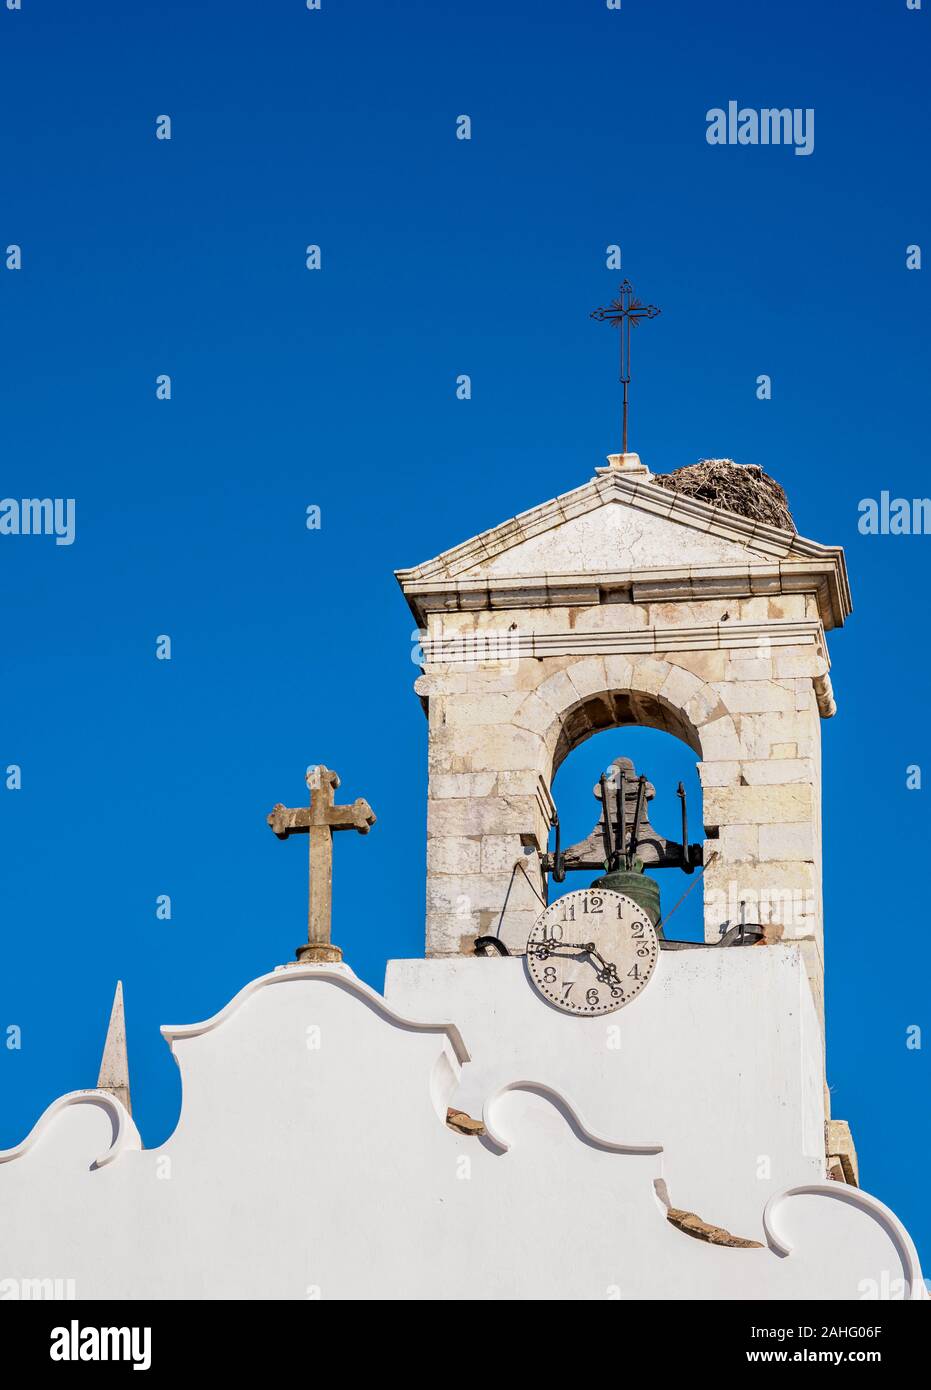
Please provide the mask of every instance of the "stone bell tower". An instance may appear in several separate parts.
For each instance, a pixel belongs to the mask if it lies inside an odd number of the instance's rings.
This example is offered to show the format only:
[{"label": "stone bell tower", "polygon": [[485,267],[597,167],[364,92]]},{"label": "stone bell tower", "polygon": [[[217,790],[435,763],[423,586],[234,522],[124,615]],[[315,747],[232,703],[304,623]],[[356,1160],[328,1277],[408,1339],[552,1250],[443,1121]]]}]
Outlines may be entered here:
[{"label": "stone bell tower", "polygon": [[764,924],[764,942],[800,941],[817,1005],[821,1008],[823,971],[820,721],[835,713],[825,633],[842,624],[852,608],[843,552],[661,485],[634,454],[612,455],[592,480],[456,546],[436,558],[396,574],[423,637],[423,673],[416,683],[429,723],[429,776],[426,955],[471,953],[476,936],[496,935],[512,953],[520,953],[548,892],[542,863],[554,814],[550,786],[562,760],[591,734],[631,723],[667,730],[696,753],[703,792],[705,941],[717,944],[746,902],[748,919]]}]

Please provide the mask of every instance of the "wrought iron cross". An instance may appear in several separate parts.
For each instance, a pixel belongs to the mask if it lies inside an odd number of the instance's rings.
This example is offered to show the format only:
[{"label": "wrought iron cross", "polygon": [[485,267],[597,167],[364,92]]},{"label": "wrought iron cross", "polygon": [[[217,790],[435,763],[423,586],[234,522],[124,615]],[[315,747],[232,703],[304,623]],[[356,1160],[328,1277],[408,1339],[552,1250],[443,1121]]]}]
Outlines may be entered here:
[{"label": "wrought iron cross", "polygon": [[660,309],[653,305],[645,305],[636,297],[631,283],[626,278],[619,288],[618,297],[607,306],[597,308],[589,317],[598,321],[609,321],[619,329],[620,347],[620,379],[623,389],[622,420],[622,451],[625,455],[628,451],[628,391],[630,379],[630,328],[638,324],[641,318],[653,318],[659,315]]},{"label": "wrought iron cross", "polygon": [[295,955],[303,963],[335,963],[342,959],[341,949],[331,943],[332,887],[332,836],[334,831],[354,829],[366,835],[376,818],[369,804],[361,797],[349,806],[334,806],[334,793],[341,783],[338,775],[324,766],[315,766],[308,769],[306,780],[310,795],[309,807],[289,808],[277,803],[267,818],[267,823],[282,841],[293,833],[307,833],[309,841],[309,888],[308,943],[298,948]]}]

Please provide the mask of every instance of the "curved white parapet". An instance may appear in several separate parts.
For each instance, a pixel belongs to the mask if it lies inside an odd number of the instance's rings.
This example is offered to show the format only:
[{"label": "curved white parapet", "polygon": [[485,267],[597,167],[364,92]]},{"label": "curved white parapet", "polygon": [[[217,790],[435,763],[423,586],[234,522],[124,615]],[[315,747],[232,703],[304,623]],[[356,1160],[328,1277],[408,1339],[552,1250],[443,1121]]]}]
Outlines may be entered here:
[{"label": "curved white parapet", "polygon": [[486,1102],[483,1108],[483,1121],[487,1137],[496,1148],[503,1153],[510,1149],[510,1142],[504,1138],[496,1118],[496,1111],[500,1109],[499,1101],[506,1095],[519,1091],[538,1095],[550,1102],[565,1119],[570,1128],[582,1142],[602,1151],[623,1154],[655,1155],[662,1152],[663,1147],[660,1143],[644,1144],[635,1144],[614,1140],[596,1133],[585,1124],[574,1107],[564,1095],[553,1087],[534,1081],[524,1080],[512,1082],[499,1088]]},{"label": "curved white parapet", "polygon": [[[880,1297],[902,1297],[901,1281],[921,1285],[914,1247],[893,1214],[867,1195],[830,1183],[794,1183],[764,1206],[761,1194],[748,1227],[731,1224],[703,1183],[675,1193],[707,1223],[755,1241],[765,1228],[768,1243],[750,1251],[692,1238],[671,1223],[659,1195],[671,1149],[653,1130],[631,1142],[589,1122],[589,1102],[522,1069],[494,1087],[471,1115],[484,1115],[484,1135],[459,1132],[443,1122],[468,1054],[455,1025],[424,1023],[396,1011],[343,966],[296,966],[252,981],[210,1020],[164,1030],[182,1069],[183,1105],[177,1130],[157,1150],[143,1150],[131,1118],[116,1098],[102,1091],[73,1092],[48,1108],[24,1143],[0,1156],[0,1225],[4,1275],[28,1279],[37,1269],[73,1282],[77,1298],[346,1299],[768,1299],[857,1298],[874,1285]],[[105,1128],[101,1113],[107,1115],[113,1138],[95,1163]],[[429,1010],[434,997],[426,990],[419,1004]]]},{"label": "curved white parapet", "polygon": [[237,1012],[246,1001],[258,991],[269,986],[286,984],[295,980],[326,980],[354,994],[394,1026],[415,1032],[444,1034],[449,1038],[459,1063],[467,1063],[470,1058],[458,1027],[450,1023],[429,1023],[413,1020],[394,1011],[387,1003],[384,997],[359,979],[348,965],[305,965],[297,964],[282,967],[257,978],[246,985],[219,1011],[209,1019],[189,1025],[163,1025],[160,1030],[172,1049],[174,1040],[196,1037],[212,1031]]},{"label": "curved white parapet", "polygon": [[780,1228],[778,1217],[794,1197],[813,1196],[847,1204],[865,1213],[876,1221],[888,1237],[901,1265],[901,1276],[889,1275],[900,1280],[899,1290],[906,1301],[928,1299],[916,1249],[906,1229],[891,1210],[876,1198],[861,1189],[834,1181],[825,1181],[818,1183],[806,1183],[791,1187],[773,1195],[766,1204],[763,1214],[763,1225],[770,1248],[784,1258],[792,1254],[793,1244]]},{"label": "curved white parapet", "polygon": [[109,1149],[94,1159],[91,1167],[97,1170],[111,1163],[124,1151],[138,1151],[142,1149],[141,1138],[131,1116],[119,1100],[110,1093],[100,1090],[84,1090],[67,1093],[50,1104],[42,1114],[25,1139],[18,1145],[6,1150],[0,1150],[0,1164],[12,1162],[26,1155],[34,1146],[43,1133],[50,1127],[55,1117],[74,1106],[93,1105],[105,1111],[110,1119],[112,1126],[112,1142]]}]

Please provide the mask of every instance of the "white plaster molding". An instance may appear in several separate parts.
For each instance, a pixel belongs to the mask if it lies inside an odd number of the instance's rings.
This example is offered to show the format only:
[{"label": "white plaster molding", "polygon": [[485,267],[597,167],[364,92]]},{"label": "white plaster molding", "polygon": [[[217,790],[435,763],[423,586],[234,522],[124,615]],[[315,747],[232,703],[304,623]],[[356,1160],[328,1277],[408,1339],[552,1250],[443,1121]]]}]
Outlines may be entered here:
[{"label": "white plaster molding", "polygon": [[138,1151],[142,1149],[141,1137],[129,1113],[118,1099],[106,1090],[83,1090],[64,1094],[47,1107],[25,1139],[15,1147],[0,1151],[0,1164],[14,1161],[29,1152],[57,1115],[73,1106],[82,1105],[96,1105],[107,1113],[113,1127],[113,1136],[110,1148],[94,1160],[92,1167],[99,1169],[112,1162],[124,1151]]},{"label": "white plaster molding", "polygon": [[504,1137],[495,1117],[495,1112],[502,1097],[513,1092],[520,1091],[538,1095],[550,1102],[563,1117],[577,1138],[594,1148],[611,1153],[645,1155],[657,1155],[663,1152],[663,1145],[658,1143],[638,1144],[614,1140],[593,1131],[582,1120],[576,1109],[560,1091],[544,1083],[527,1080],[509,1082],[494,1092],[483,1105],[483,1121],[487,1136],[493,1145],[503,1153],[509,1151],[510,1143]]},{"label": "white plaster molding", "polygon": [[[892,1298],[918,1277],[913,1249],[892,1214],[860,1192],[810,1179],[814,1158],[798,1151],[797,1123],[787,1124],[767,1081],[799,1071],[797,1046],[787,1039],[788,1069],[763,1045],[740,1059],[742,1085],[767,1123],[740,1147],[749,1114],[738,1116],[738,1143],[700,1163],[695,1144],[728,1122],[735,1086],[712,1037],[705,1038],[705,1017],[719,1020],[719,1036],[734,1034],[734,1016],[712,970],[708,991],[690,995],[707,1010],[691,1023],[706,1045],[680,1084],[687,1017],[676,998],[647,994],[635,1018],[617,1020],[627,1043],[609,1053],[598,1034],[538,1004],[515,961],[475,959],[445,971],[426,961],[410,962],[411,993],[381,1008],[358,1007],[373,994],[345,968],[293,966],[252,982],[230,1004],[250,1000],[231,1027],[215,1026],[231,1012],[166,1034],[200,1039],[182,1047],[184,1101],[178,1128],[157,1150],[125,1154],[139,1139],[118,1100],[93,1090],[57,1100],[18,1153],[34,1148],[26,1163],[0,1163],[0,1214],[5,1272],[20,1279],[43,1269],[67,1272],[82,1298],[267,1299],[422,1299],[515,1298],[603,1299],[609,1287],[632,1299],[860,1298],[863,1282],[889,1278]],[[754,1257],[682,1236],[665,1218],[656,1183],[665,1169],[681,1204],[741,1234],[761,1227],[764,1197],[752,1158],[782,1124],[790,1146],[770,1149],[792,1187],[774,1200],[807,1192],[769,1223],[773,1238]],[[480,1094],[467,1113],[486,1116],[486,1137],[462,1135],[440,1121],[429,1101],[438,1050],[456,1067],[450,1028],[410,1023],[403,1013],[423,1008],[462,1020],[477,1037]],[[36,1146],[35,1135],[66,1106],[98,1105],[120,1130],[125,1162],[92,1172],[87,1145],[98,1145],[104,1117],[84,1114]],[[736,967],[743,977],[780,977],[790,987],[802,966],[784,969],[790,957],[748,952]],[[579,1213],[579,1193],[598,1215],[581,1243],[564,1238]],[[626,1144],[604,1136],[630,1127],[664,1136],[665,1145]],[[751,1017],[760,995],[735,984],[732,999]],[[324,1046],[308,1050],[302,1036],[309,1018],[319,1027]],[[708,975],[708,960],[680,962],[682,976]],[[274,998],[266,986],[294,982]],[[601,1132],[580,1120],[578,1103]]]},{"label": "white plaster molding", "polygon": [[163,1025],[160,1030],[174,1054],[173,1042],[202,1035],[217,1028],[240,1008],[247,999],[261,989],[299,979],[327,980],[355,996],[388,1022],[406,1031],[445,1034],[449,1040],[460,1065],[471,1060],[457,1025],[449,1023],[430,1023],[411,1019],[395,1012],[381,995],[362,982],[347,965],[290,965],[256,978],[245,986],[217,1013],[204,1021],[187,1025]]},{"label": "white plaster molding", "polygon": [[804,1183],[775,1194],[767,1201],[763,1214],[763,1226],[770,1248],[778,1255],[785,1257],[792,1254],[793,1246],[779,1230],[777,1216],[787,1199],[802,1195],[822,1196],[849,1204],[875,1218],[893,1244],[902,1262],[905,1280],[908,1286],[908,1302],[928,1298],[916,1249],[907,1231],[892,1211],[876,1198],[859,1188],[831,1180],[821,1182]]}]

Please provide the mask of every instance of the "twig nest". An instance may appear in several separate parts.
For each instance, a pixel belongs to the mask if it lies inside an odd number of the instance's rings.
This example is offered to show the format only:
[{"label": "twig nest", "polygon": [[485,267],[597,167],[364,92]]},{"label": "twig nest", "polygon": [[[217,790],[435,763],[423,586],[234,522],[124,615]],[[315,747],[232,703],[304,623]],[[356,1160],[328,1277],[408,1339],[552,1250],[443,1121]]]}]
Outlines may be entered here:
[{"label": "twig nest", "polygon": [[694,497],[749,519],[760,521],[786,531],[797,533],[784,489],[757,465],[741,465],[730,459],[705,459],[667,474],[654,475],[653,482],[667,489]]}]

